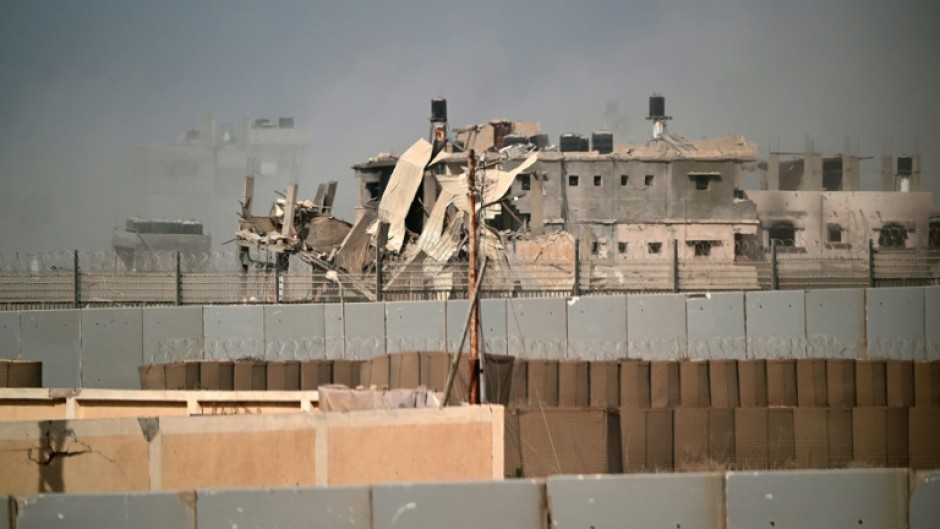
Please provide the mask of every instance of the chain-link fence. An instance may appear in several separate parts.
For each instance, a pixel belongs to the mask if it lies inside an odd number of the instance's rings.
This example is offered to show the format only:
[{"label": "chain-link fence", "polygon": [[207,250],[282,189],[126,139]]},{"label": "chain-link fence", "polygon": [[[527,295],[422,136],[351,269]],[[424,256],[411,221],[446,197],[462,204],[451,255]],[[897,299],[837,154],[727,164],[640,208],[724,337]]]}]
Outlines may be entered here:
[{"label": "chain-link fence", "polygon": [[[243,264],[237,252],[188,253],[182,252],[159,252],[124,255],[118,252],[57,252],[44,254],[0,254],[0,308],[19,309],[106,305],[243,304],[294,303],[466,299],[469,285],[469,263],[463,260],[441,264],[430,260],[384,261],[379,274],[374,267],[360,274],[334,273],[292,257],[286,273],[266,263],[263,256]],[[521,263],[506,259],[488,261],[480,291],[482,298],[554,297],[632,293],[727,291],[885,286],[919,286],[940,284],[940,251],[869,245],[865,250],[835,247],[812,253],[787,241],[775,241],[767,248],[748,242],[735,245],[733,255],[710,254],[707,248],[663,248],[658,254],[638,257],[584,255],[578,260]]]}]

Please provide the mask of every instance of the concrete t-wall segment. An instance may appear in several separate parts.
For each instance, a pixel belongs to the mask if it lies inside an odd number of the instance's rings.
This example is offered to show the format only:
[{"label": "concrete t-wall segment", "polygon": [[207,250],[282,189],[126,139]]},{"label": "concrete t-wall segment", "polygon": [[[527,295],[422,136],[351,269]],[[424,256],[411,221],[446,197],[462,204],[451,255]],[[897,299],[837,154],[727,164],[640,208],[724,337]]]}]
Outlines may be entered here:
[{"label": "concrete t-wall segment", "polygon": [[204,354],[204,332],[203,307],[194,306],[184,307],[155,307],[142,309],[143,327],[143,356],[145,364],[153,364],[202,359]]},{"label": "concrete t-wall segment", "polygon": [[586,360],[612,360],[626,357],[628,340],[627,329],[627,296],[572,297],[568,302],[567,313],[567,327],[568,357]]},{"label": "concrete t-wall segment", "polygon": [[678,294],[631,295],[627,299],[628,357],[661,360],[686,358],[688,353],[685,296]]},{"label": "concrete t-wall segment", "polygon": [[761,527],[873,527],[889,529],[925,529],[935,527],[940,503],[940,476],[936,472],[914,475],[903,469],[854,469],[848,470],[654,474],[618,476],[552,476],[543,483],[529,480],[473,482],[400,483],[375,486],[266,488],[97,494],[53,494],[0,496],[0,529],[50,527],[110,529],[124,528],[205,529],[223,527],[312,527],[366,529],[451,527],[457,529],[476,527],[524,529],[607,527],[663,527],[731,529]]},{"label": "concrete t-wall segment", "polygon": [[528,359],[558,359],[567,357],[567,319],[566,300],[562,298],[518,298],[507,300],[507,321],[509,350],[511,354]]},{"label": "concrete t-wall segment", "polygon": [[807,340],[806,350],[808,358],[864,358],[865,350],[865,291],[861,289],[827,289],[805,291],[806,336]]},{"label": "concrete t-wall segment", "polygon": [[[506,299],[484,299],[479,302],[480,321],[485,352],[496,354],[508,354],[507,303]],[[447,350],[452,352],[457,350],[467,321],[467,316],[469,309],[469,300],[451,300],[447,302],[446,317]],[[469,335],[463,344],[463,352],[469,351]]]},{"label": "concrete t-wall segment", "polygon": [[747,292],[746,297],[746,310],[747,354],[748,358],[803,358],[805,354],[806,336],[805,321],[805,300],[803,291],[777,291],[773,292]]},{"label": "concrete t-wall segment", "polygon": [[[527,358],[602,360],[628,357],[647,360],[774,358],[940,359],[940,287],[875,288],[713,293],[705,295],[668,294],[563,298],[481,299],[483,342],[486,352]],[[205,306],[0,312],[0,357],[43,361],[44,388],[98,387],[117,389],[138,387],[137,365],[195,360],[251,357],[270,360],[363,359],[398,351],[456,349],[467,315],[467,300],[443,301],[252,306]]]},{"label": "concrete t-wall segment", "polygon": [[69,310],[39,311],[24,311],[21,315],[21,359],[36,360],[43,362],[44,369],[42,382],[44,387],[81,387],[81,310]]},{"label": "concrete t-wall segment", "polygon": [[746,341],[744,299],[744,294],[739,292],[730,293],[713,293],[687,299],[688,353],[690,359],[744,359],[746,355]]},{"label": "concrete t-wall segment", "polygon": [[[868,357],[875,359],[885,359],[920,360],[925,359],[925,290],[921,287],[909,287],[907,288],[871,288],[866,290],[866,313]],[[938,322],[934,321],[932,327],[936,327]]]},{"label": "concrete t-wall segment", "polygon": [[386,349],[389,354],[399,352],[412,351],[443,350],[445,345],[447,325],[446,318],[446,301],[413,301],[409,302],[385,302],[386,342]]},{"label": "concrete t-wall segment", "polygon": [[20,357],[21,351],[21,313],[17,311],[9,311],[5,312],[0,312],[0,358],[16,359]]},{"label": "concrete t-wall segment", "polygon": [[272,305],[264,306],[264,322],[265,360],[301,360],[325,358],[325,336],[324,305],[303,304],[305,305]]},{"label": "concrete t-wall segment", "polygon": [[88,388],[134,389],[139,387],[139,380],[135,370],[144,362],[142,345],[143,341],[142,308],[117,308],[115,309],[87,309],[81,311],[81,355],[82,375],[81,386]]},{"label": "concrete t-wall segment", "polygon": [[263,358],[264,352],[263,306],[206,306],[203,311],[204,321],[204,327],[205,359],[235,359],[247,357]]}]

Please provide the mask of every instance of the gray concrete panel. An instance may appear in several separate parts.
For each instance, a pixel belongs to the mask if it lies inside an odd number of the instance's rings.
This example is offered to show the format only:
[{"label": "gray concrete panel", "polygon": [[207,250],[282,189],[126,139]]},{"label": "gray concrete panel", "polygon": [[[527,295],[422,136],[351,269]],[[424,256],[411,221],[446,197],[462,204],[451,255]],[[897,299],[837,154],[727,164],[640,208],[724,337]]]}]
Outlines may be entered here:
[{"label": "gray concrete panel", "polygon": [[197,492],[197,528],[259,528],[282,529],[308,527],[329,529],[336,528],[369,529],[371,524],[370,492],[368,487],[333,487],[327,488],[265,489],[241,490],[206,490]]},{"label": "gray concrete panel", "polygon": [[727,529],[751,529],[759,527],[813,528],[828,527],[872,527],[882,529],[901,529],[907,526],[907,471],[903,469],[851,469],[853,470],[730,472],[726,477]]},{"label": "gray concrete panel", "polygon": [[345,306],[341,304],[328,304],[323,306],[324,314],[324,345],[326,358],[331,359],[341,359],[345,358],[345,324],[343,316],[345,310]]},{"label": "gray concrete panel", "polygon": [[807,345],[806,356],[810,358],[865,358],[865,289],[826,289],[806,291],[805,298]]},{"label": "gray concrete panel", "polygon": [[691,298],[687,300],[688,356],[694,359],[746,359],[746,338],[744,308],[744,293],[712,293],[702,297]]},{"label": "gray concrete panel", "polygon": [[[508,354],[507,307],[506,299],[485,299],[480,301],[480,319],[485,352],[496,354]],[[452,300],[447,302],[446,313],[446,328],[448,352],[456,351],[465,325],[469,306],[469,300]],[[469,351],[469,336],[463,347],[464,352]]]},{"label": "gray concrete panel", "polygon": [[868,357],[872,359],[925,359],[925,291],[923,287],[911,287],[907,288],[875,288],[866,290],[867,335],[868,339]]},{"label": "gray concrete panel", "polygon": [[687,343],[686,300],[682,294],[662,294],[660,295],[641,295],[629,296],[627,309],[628,357],[656,360],[679,359],[688,357]]},{"label": "gray concrete panel", "polygon": [[927,359],[934,360],[940,360],[940,287],[925,287],[925,350]]},{"label": "gray concrete panel", "polygon": [[42,361],[42,377],[43,387],[60,388],[72,388],[81,387],[80,366],[81,344],[81,310],[68,310],[38,311],[25,311],[21,313],[22,358],[27,360]]},{"label": "gray concrete panel", "polygon": [[264,352],[264,323],[262,306],[207,306],[203,308],[205,347],[205,359],[212,359],[263,358]]},{"label": "gray concrete panel", "polygon": [[263,307],[264,319],[265,358],[269,360],[300,360],[325,358],[324,305],[303,304],[305,305],[271,305]]},{"label": "gray concrete panel", "polygon": [[508,481],[373,485],[372,495],[373,529],[389,529],[406,527],[413,529],[437,529],[443,527],[454,529],[486,528],[491,529],[542,529],[544,494],[542,485],[530,480],[512,480]]},{"label": "gray concrete panel", "polygon": [[5,311],[0,313],[0,358],[11,359],[16,359],[21,357],[20,347],[21,334],[20,325],[20,311]]},{"label": "gray concrete panel", "polygon": [[385,302],[386,337],[386,349],[388,353],[415,351],[438,351],[443,350],[446,339],[446,301],[414,301],[410,302]]},{"label": "gray concrete panel", "polygon": [[569,300],[567,309],[568,357],[590,360],[613,360],[627,357],[627,298],[623,296],[594,296],[573,298]]},{"label": "gray concrete panel", "polygon": [[507,300],[507,333],[509,354],[528,359],[564,359],[567,354],[567,317],[566,302],[565,298],[518,298]]},{"label": "gray concrete panel", "polygon": [[569,476],[549,477],[546,482],[548,500],[554,527],[558,529],[600,527],[636,528],[665,527],[680,527],[684,529],[718,529],[724,527],[724,479],[721,473],[684,473],[680,474],[648,474],[613,476]]},{"label": "gray concrete panel", "polygon": [[374,302],[370,303],[346,303],[345,308],[346,321],[345,328],[345,359],[368,359],[386,353],[385,326],[385,310],[384,303]]},{"label": "gray concrete panel", "polygon": [[0,529],[12,529],[11,523],[10,512],[10,505],[11,497],[4,495],[0,495]]},{"label": "gray concrete panel", "polygon": [[143,327],[143,355],[145,364],[156,364],[192,360],[202,360],[204,356],[204,335],[203,306],[188,306],[186,307],[158,307],[142,309]]},{"label": "gray concrete panel", "polygon": [[195,501],[192,493],[173,493],[149,492],[122,494],[53,494],[18,497],[14,526],[18,529],[62,528],[77,529],[195,529]]},{"label": "gray concrete panel", "polygon": [[909,515],[910,529],[934,529],[940,522],[940,471],[933,471],[917,476],[914,482],[910,500]]},{"label": "gray concrete panel", "polygon": [[774,291],[772,292],[746,292],[746,316],[747,354],[748,358],[805,358],[806,337],[805,298],[803,291]]},{"label": "gray concrete panel", "polygon": [[81,336],[81,374],[82,388],[140,389],[138,368],[143,362],[143,353],[142,308],[110,308],[108,309],[85,309],[81,311]]}]

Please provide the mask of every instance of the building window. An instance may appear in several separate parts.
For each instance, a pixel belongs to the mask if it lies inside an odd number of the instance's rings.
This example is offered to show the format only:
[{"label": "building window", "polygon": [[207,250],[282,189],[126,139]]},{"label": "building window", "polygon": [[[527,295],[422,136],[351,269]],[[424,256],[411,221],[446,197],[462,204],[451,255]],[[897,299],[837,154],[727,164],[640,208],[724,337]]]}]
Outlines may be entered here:
[{"label": "building window", "polygon": [[627,242],[618,242],[618,252],[621,254],[626,254],[627,252],[628,247]]},{"label": "building window", "polygon": [[598,255],[600,246],[600,242],[594,241],[591,246],[591,254],[594,255]]},{"label": "building window", "polygon": [[600,175],[594,175],[593,182],[595,187],[598,187],[602,185],[602,176]]},{"label": "building window", "polygon": [[531,186],[531,176],[528,174],[523,174],[519,176],[520,179],[521,189],[526,191],[530,190]]},{"label": "building window", "polygon": [[654,181],[654,176],[652,175],[645,175],[645,179],[644,180],[645,186],[649,187],[653,185]]},{"label": "building window", "polygon": [[660,254],[662,249],[662,243],[660,242],[650,242],[652,243],[648,243],[648,250],[649,254]]},{"label": "building window", "polygon": [[935,218],[929,222],[928,237],[928,250],[940,250],[940,218]]},{"label": "building window", "polygon": [[627,186],[629,183],[629,175],[621,175],[620,178],[620,185],[623,186]]},{"label": "building window", "polygon": [[771,243],[776,242],[777,246],[795,246],[795,230],[794,225],[790,222],[776,222],[769,230],[769,238]]},{"label": "building window", "polygon": [[827,226],[828,243],[842,243],[842,227],[838,225],[831,224]]},{"label": "building window", "polygon": [[568,178],[568,185],[573,187],[579,185],[579,176],[577,175],[569,175]]},{"label": "building window", "polygon": [[712,246],[712,242],[707,240],[698,240],[694,241],[688,241],[693,246],[694,252],[694,256],[699,257],[706,257],[710,255],[710,251]]},{"label": "building window", "polygon": [[709,189],[710,179],[708,175],[698,174],[700,175],[694,175],[695,181],[695,186],[696,190],[703,191]]},{"label": "building window", "polygon": [[879,247],[888,248],[902,248],[906,247],[906,241],[908,234],[908,230],[902,225],[898,223],[887,223],[881,229],[879,240]]}]

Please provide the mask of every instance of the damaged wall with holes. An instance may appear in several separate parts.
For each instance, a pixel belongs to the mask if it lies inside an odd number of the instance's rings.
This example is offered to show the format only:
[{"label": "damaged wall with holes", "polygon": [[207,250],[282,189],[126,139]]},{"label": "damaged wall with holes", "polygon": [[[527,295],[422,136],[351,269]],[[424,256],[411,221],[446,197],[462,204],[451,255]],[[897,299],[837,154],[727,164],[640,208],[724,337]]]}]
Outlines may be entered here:
[{"label": "damaged wall with holes", "polygon": [[784,250],[804,252],[812,256],[834,251],[849,254],[867,254],[870,238],[877,248],[928,248],[930,218],[934,211],[932,193],[926,192],[903,193],[874,191],[840,192],[806,191],[749,191],[745,194],[756,206],[761,223],[762,242],[768,247],[771,239],[779,240],[778,246]]}]

